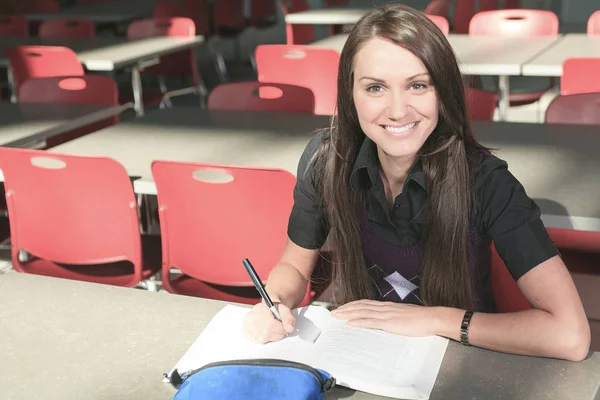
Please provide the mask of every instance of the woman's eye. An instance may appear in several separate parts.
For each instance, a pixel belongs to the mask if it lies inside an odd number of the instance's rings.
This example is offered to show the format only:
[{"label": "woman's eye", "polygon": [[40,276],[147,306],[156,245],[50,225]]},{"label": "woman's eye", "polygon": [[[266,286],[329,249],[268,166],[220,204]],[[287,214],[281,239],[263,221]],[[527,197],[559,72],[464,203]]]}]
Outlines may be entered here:
[{"label": "woman's eye", "polygon": [[382,89],[381,85],[371,85],[367,87],[367,91],[373,93],[377,93],[381,91]]},{"label": "woman's eye", "polygon": [[411,87],[415,90],[422,90],[427,89],[428,86],[426,84],[420,83],[414,83]]}]

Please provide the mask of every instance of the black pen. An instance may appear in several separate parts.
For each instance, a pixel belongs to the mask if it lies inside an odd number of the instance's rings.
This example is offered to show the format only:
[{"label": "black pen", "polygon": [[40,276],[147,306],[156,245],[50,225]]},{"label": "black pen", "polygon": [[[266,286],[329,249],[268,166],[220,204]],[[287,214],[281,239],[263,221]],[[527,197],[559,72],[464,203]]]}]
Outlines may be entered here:
[{"label": "black pen", "polygon": [[242,262],[252,281],[257,290],[277,320],[282,321],[276,306],[274,305],[266,291],[265,288],[253,267],[248,259],[244,259]]}]

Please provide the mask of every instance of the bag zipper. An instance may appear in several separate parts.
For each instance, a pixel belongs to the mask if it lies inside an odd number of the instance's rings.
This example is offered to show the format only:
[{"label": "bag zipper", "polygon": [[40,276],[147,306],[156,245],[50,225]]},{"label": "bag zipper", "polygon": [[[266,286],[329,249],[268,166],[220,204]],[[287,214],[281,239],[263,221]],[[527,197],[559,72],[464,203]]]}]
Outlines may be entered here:
[{"label": "bag zipper", "polygon": [[316,377],[320,384],[322,391],[325,392],[332,388],[335,384],[335,380],[332,376],[328,379],[325,380],[321,374],[314,368],[305,364],[286,360],[274,359],[249,359],[247,360],[235,360],[215,362],[207,364],[204,366],[197,369],[191,370],[181,374],[176,370],[174,370],[170,378],[167,376],[170,382],[177,388],[187,379],[191,376],[207,368],[222,366],[230,366],[241,365],[273,367],[290,367],[304,370],[310,373]]}]

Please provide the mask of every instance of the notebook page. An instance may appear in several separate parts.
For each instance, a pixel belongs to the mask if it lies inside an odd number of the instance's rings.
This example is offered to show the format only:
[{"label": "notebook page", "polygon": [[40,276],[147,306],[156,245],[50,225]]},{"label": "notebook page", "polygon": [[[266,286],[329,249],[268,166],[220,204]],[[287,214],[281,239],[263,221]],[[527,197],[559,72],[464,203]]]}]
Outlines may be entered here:
[{"label": "notebook page", "polygon": [[325,328],[333,319],[327,310],[321,307],[311,306],[298,310],[293,310],[296,314],[296,330],[281,341],[264,344],[257,344],[246,338],[242,330],[244,316],[249,312],[251,308],[227,305],[215,315],[197,339],[169,373],[169,376],[175,368],[181,373],[196,369],[213,362],[242,359],[263,358],[271,358],[282,359],[310,364],[314,342]]},{"label": "notebook page", "polygon": [[397,335],[381,331],[350,327],[345,321],[337,320],[329,324],[326,331],[322,333],[315,345],[317,357],[313,365],[332,373],[340,385],[347,386],[351,388],[385,396],[412,399],[428,399],[434,384],[448,343],[447,339],[435,336],[415,338]]}]

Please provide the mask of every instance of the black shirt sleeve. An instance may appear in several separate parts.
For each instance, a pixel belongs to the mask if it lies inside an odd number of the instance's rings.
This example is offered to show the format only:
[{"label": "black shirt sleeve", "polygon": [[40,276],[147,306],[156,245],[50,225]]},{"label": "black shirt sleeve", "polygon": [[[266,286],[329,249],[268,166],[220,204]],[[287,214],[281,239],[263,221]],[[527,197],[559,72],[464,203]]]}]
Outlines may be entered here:
[{"label": "black shirt sleeve", "polygon": [[478,220],[479,230],[486,237],[493,240],[497,251],[515,280],[517,280],[534,267],[560,253],[548,235],[540,217],[541,211],[535,202],[529,197],[520,182],[509,172],[507,163],[493,156],[489,156],[483,159],[476,171],[474,180],[475,198]]},{"label": "black shirt sleeve", "polygon": [[298,246],[308,249],[317,249],[323,246],[327,238],[329,230],[324,209],[319,192],[316,176],[316,170],[313,158],[326,132],[323,131],[318,133],[308,144],[299,160],[296,185],[294,189],[294,203],[289,220],[288,227],[288,237]]}]

